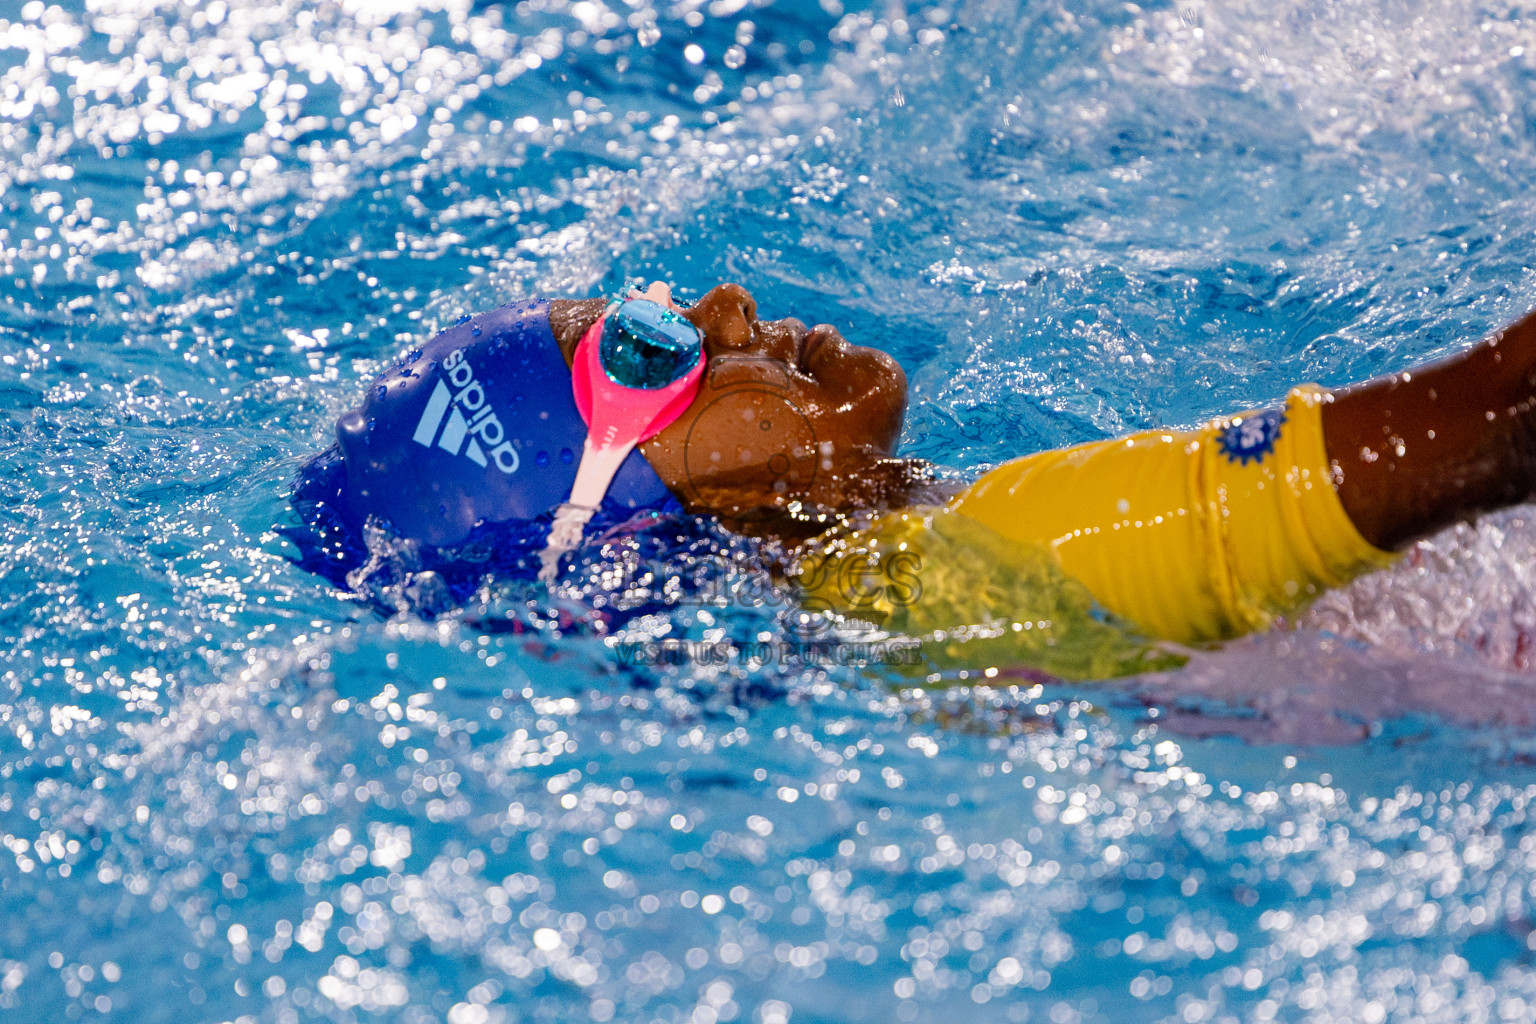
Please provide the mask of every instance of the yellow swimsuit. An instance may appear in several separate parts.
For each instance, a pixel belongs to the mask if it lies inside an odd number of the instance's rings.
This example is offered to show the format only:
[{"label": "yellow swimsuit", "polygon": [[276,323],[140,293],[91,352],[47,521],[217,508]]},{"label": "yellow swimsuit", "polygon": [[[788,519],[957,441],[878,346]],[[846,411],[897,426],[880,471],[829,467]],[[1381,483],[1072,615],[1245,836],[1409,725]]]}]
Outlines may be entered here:
[{"label": "yellow swimsuit", "polygon": [[[954,602],[930,581],[935,567],[928,538],[966,530],[950,516],[981,525],[1008,543],[990,545],[993,571],[1011,571],[1046,554],[1063,575],[1080,583],[1098,604],[1151,637],[1189,643],[1227,638],[1265,626],[1331,588],[1396,557],[1369,544],[1350,521],[1337,496],[1323,439],[1321,409],[1328,394],[1318,387],[1294,388],[1284,406],[1217,419],[1192,432],[1155,431],[1028,456],[999,466],[969,487],[944,510],[890,513],[864,532],[838,542],[811,562],[808,591],[877,621],[944,630],[940,606]],[[894,574],[890,586],[870,584],[880,573],[864,567],[855,590],[832,594],[825,562],[851,554]]]}]

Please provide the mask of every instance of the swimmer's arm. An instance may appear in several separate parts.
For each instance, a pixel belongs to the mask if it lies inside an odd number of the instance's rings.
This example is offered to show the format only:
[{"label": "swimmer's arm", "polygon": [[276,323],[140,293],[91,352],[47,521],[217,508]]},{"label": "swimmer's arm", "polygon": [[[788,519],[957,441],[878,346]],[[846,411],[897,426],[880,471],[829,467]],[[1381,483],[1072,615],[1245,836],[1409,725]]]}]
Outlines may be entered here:
[{"label": "swimmer's arm", "polygon": [[1474,514],[1528,500],[1536,491],[1536,316],[1535,312],[1467,350],[1437,362],[1335,391],[1322,413],[1326,449],[1333,466],[1341,504],[1361,534],[1374,545],[1389,551]]}]

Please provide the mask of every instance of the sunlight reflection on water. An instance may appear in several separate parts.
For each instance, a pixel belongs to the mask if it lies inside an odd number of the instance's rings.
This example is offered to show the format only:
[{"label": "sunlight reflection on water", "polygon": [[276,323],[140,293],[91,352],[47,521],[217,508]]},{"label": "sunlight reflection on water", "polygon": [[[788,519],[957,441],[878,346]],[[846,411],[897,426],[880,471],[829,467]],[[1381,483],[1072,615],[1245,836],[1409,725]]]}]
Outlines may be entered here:
[{"label": "sunlight reflection on water", "polygon": [[[691,297],[723,278],[747,284],[766,312],[831,322],[900,356],[915,386],[904,450],[970,472],[1024,451],[1199,418],[1272,399],[1302,378],[1334,385],[1453,348],[1530,306],[1532,26],[1522,14],[1474,3],[1152,4],[629,2],[30,2],[0,9],[0,567],[0,893],[0,1009],[18,1019],[592,1021],[1528,1020],[1534,1005],[1532,890],[1529,509],[1431,539],[1406,564],[1325,599],[1296,626],[1198,655],[1187,670],[1112,688],[1037,684],[903,692],[883,672],[844,665],[622,665],[590,597],[506,619],[502,604],[437,619],[393,618],[297,569],[283,536],[289,479],[375,372],[458,316],[532,294],[590,294],[664,271]],[[658,637],[782,638],[748,542],[703,530],[701,551],[737,568],[702,601],[671,596],[630,625]]]}]

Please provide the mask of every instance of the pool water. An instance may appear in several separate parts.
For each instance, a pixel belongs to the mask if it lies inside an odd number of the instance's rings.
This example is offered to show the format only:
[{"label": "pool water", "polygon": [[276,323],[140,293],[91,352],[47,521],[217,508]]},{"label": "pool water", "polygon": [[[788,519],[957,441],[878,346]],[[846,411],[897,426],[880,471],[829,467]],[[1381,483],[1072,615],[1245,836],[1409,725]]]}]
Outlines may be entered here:
[{"label": "pool water", "polygon": [[[532,295],[593,295],[662,274],[693,298],[721,279],[753,289],[763,313],[829,322],[900,357],[914,385],[903,450],[970,474],[1015,454],[1271,403],[1299,380],[1338,384],[1453,350],[1536,305],[1536,24],[1520,5],[1448,0],[863,3],[840,0],[522,1],[0,0],[0,856],[0,1017],[22,1021],[651,1022],[1528,1021],[1536,1017],[1535,524],[1527,507],[1449,531],[1277,630],[1126,681],[1072,685],[977,670],[922,690],[890,668],[767,658],[678,664],[626,662],[600,627],[625,596],[576,588],[541,603],[509,590],[445,615],[404,591],[342,592],[293,564],[287,483],[383,366],[461,316]],[[686,587],[623,606],[636,636],[770,643],[788,636],[793,613],[751,564],[755,545],[699,524]]]}]

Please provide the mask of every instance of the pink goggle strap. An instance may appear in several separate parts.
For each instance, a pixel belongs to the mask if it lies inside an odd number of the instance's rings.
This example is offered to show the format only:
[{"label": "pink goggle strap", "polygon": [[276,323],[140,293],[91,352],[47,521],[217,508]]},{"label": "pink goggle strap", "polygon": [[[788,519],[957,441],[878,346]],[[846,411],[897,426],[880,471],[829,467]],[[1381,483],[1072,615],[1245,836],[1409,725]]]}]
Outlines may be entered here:
[{"label": "pink goggle strap", "polygon": [[589,429],[570,499],[558,507],[545,550],[541,553],[540,581],[551,582],[556,578],[560,556],[579,545],[585,525],[596,511],[625,458],[638,443],[649,439],[676,420],[690,405],[700,389],[706,360],[702,352],[696,365],[676,381],[662,388],[651,390],[626,387],[611,380],[601,365],[599,345],[607,313],[590,327],[578,344],[572,364],[573,394],[578,410]]}]

